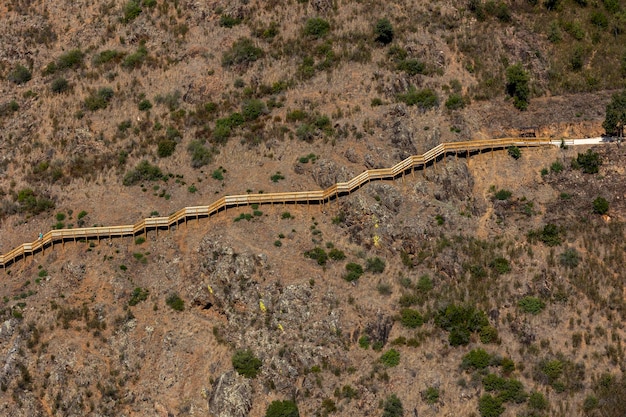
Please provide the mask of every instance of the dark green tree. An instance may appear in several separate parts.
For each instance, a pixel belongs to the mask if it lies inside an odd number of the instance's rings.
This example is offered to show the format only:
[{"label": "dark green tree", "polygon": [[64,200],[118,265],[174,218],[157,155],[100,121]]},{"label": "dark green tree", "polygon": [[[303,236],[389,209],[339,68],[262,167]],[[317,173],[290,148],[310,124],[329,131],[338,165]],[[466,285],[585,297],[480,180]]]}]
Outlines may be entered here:
[{"label": "dark green tree", "polygon": [[265,417],[300,417],[299,411],[297,405],[294,401],[289,400],[281,401],[275,400],[268,406]]},{"label": "dark green tree", "polygon": [[247,378],[255,378],[258,374],[262,365],[261,360],[255,357],[251,350],[237,350],[232,358],[232,362],[233,366],[238,373],[243,376]]},{"label": "dark green tree", "polygon": [[386,17],[378,20],[375,26],[374,33],[375,37],[375,41],[381,44],[386,45],[392,42],[394,37],[394,32],[393,27],[390,21]]},{"label": "dark green tree", "polygon": [[394,394],[393,394],[385,400],[384,405],[382,417],[401,417],[404,415],[404,411],[402,403],[400,399]]},{"label": "dark green tree", "polygon": [[593,209],[594,213],[601,214],[605,214],[608,212],[609,208],[609,203],[605,198],[601,197],[597,197],[593,202]]},{"label": "dark green tree", "polygon": [[624,134],[624,126],[626,123],[626,90],[613,94],[612,99],[608,105],[607,103],[605,120],[603,123],[603,127],[605,130],[607,135],[612,136],[617,136],[622,137]]},{"label": "dark green tree", "polygon": [[515,107],[520,110],[527,110],[530,93],[529,84],[530,76],[524,69],[521,64],[516,64],[508,67],[506,70],[507,83],[506,84],[506,91],[509,96],[513,97]]}]

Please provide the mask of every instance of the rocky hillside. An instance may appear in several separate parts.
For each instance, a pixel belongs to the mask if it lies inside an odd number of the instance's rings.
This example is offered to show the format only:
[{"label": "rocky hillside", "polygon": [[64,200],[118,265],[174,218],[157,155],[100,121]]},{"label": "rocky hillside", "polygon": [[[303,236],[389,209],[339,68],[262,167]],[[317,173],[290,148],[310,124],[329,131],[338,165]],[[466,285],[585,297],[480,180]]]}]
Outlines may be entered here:
[{"label": "rocky hillside", "polygon": [[518,160],[503,152],[447,161],[402,182],[375,182],[327,207],[269,206],[239,208],[156,236],[71,243],[17,264],[4,273],[0,345],[5,356],[0,378],[3,413],[8,416],[81,415],[155,415],[265,416],[271,401],[294,401],[301,415],[547,415],[623,415],[623,396],[625,277],[623,271],[624,149],[611,144],[599,149],[599,174],[584,172],[595,165],[578,149],[525,149]]},{"label": "rocky hillside", "polygon": [[[169,415],[247,416],[320,415],[624,416],[624,275],[623,271],[624,151],[614,143],[592,149],[538,149],[451,158],[401,181],[372,183],[326,207],[268,206],[240,208],[166,232],[133,238],[70,243],[22,261],[3,272],[0,287],[0,407],[7,416]],[[624,1],[453,1],[449,2],[303,1],[33,1],[11,0],[0,3],[0,252],[4,252],[52,228],[130,224],[144,217],[169,214],[185,206],[208,204],[226,194],[321,189],[371,168],[386,167],[445,141],[534,134],[559,138],[601,135],[606,104],[614,90],[624,87],[626,43]]]}]

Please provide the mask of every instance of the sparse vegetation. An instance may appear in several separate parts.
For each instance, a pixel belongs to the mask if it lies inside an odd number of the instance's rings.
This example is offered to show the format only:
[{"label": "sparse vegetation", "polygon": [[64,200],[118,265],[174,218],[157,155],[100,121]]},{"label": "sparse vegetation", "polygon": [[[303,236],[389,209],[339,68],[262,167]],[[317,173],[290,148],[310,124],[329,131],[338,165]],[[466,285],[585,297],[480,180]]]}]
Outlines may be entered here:
[{"label": "sparse vegetation", "polygon": [[262,364],[261,360],[256,357],[249,348],[248,350],[237,350],[234,354],[232,358],[232,364],[236,371],[241,375],[247,378],[256,378],[260,371]]}]

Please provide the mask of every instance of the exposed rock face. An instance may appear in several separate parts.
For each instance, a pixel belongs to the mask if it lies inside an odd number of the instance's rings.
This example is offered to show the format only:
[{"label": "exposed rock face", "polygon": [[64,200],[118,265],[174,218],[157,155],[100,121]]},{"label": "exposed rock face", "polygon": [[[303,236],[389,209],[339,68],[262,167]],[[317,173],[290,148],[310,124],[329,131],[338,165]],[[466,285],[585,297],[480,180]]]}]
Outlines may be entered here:
[{"label": "exposed rock face", "polygon": [[[474,184],[474,181],[465,162],[450,163],[453,161],[448,161],[443,167],[443,169],[433,170],[426,170],[425,175],[426,179],[430,181],[429,187],[433,195],[437,200],[446,202],[464,200],[471,196]],[[422,183],[419,186],[427,185]]]},{"label": "exposed rock face", "polygon": [[238,374],[234,371],[230,371],[221,375],[213,384],[211,396],[208,401],[211,414],[216,417],[246,417],[252,406],[252,390],[248,380]]},{"label": "exposed rock face", "polygon": [[345,182],[354,177],[355,174],[343,166],[339,166],[332,161],[326,160],[321,160],[316,163],[312,173],[313,178],[320,187],[327,188],[338,182]]},{"label": "exposed rock face", "polygon": [[375,320],[367,325],[366,331],[370,337],[373,342],[380,342],[383,346],[387,341],[390,333],[393,326],[394,322],[393,318],[389,316],[385,316],[379,312]]},{"label": "exposed rock face", "polygon": [[392,145],[397,149],[396,153],[396,157],[401,160],[413,155],[417,154],[417,150],[413,143],[413,132],[407,128],[406,124],[399,120],[398,120],[392,125],[391,140]]}]

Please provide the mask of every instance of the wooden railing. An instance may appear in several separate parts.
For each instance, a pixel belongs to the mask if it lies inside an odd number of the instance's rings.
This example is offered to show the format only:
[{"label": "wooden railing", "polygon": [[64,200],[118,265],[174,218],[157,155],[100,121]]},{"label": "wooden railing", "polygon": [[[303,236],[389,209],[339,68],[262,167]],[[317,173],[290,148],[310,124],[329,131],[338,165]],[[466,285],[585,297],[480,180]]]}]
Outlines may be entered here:
[{"label": "wooden railing", "polygon": [[324,204],[339,197],[353,192],[372,180],[396,179],[419,168],[423,169],[430,164],[436,164],[437,160],[451,154],[469,157],[472,152],[481,152],[487,150],[505,149],[511,146],[524,147],[532,147],[548,145],[558,145],[562,142],[543,138],[506,138],[501,139],[443,143],[420,155],[411,156],[390,168],[367,170],[346,182],[338,183],[324,190],[314,191],[270,193],[225,196],[207,206],[186,207],[167,217],[156,217],[146,218],[133,225],[52,230],[46,233],[42,238],[30,243],[25,243],[0,256],[0,268],[5,268],[19,260],[39,252],[44,252],[47,247],[53,248],[55,243],[83,240],[130,236],[146,233],[150,230],[168,229],[173,225],[202,217],[209,217],[230,207],[255,204],[296,204],[303,203]]}]

